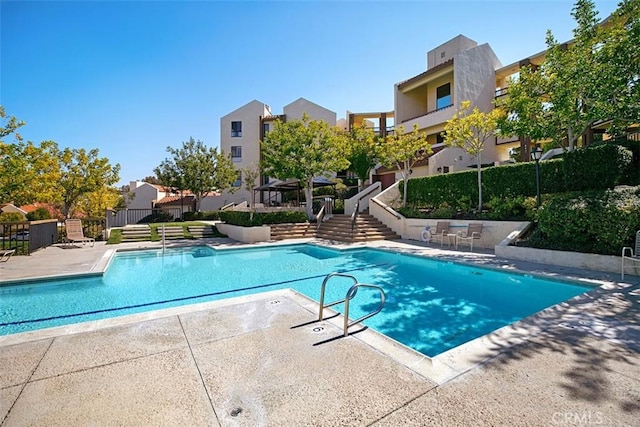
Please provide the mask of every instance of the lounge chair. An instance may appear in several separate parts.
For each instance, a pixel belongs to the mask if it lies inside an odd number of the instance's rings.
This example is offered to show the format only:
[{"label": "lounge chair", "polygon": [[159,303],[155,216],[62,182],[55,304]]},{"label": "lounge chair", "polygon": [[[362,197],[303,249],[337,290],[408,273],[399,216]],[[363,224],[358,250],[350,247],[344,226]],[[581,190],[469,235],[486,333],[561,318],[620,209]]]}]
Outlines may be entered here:
[{"label": "lounge chair", "polygon": [[68,219],[65,221],[66,233],[66,239],[69,244],[80,242],[83,244],[90,243],[91,247],[93,247],[95,243],[95,240],[84,236],[82,227],[82,223],[80,219]]},{"label": "lounge chair", "polygon": [[[450,234],[449,227],[450,229],[450,222],[446,221],[438,221],[436,224],[436,228],[431,234],[431,241],[439,240],[442,246],[445,238],[449,239],[448,235]],[[451,243],[449,240],[449,244]]]},{"label": "lounge chair", "polygon": [[7,262],[15,252],[15,249],[9,249],[5,250],[0,250],[0,262]]},{"label": "lounge chair", "polygon": [[625,260],[633,262],[640,262],[640,231],[637,231],[636,235],[635,244],[635,250],[630,247],[623,247],[622,252],[622,260],[621,279],[624,280],[624,276]]},{"label": "lounge chair", "polygon": [[483,223],[468,223],[467,230],[458,232],[456,238],[456,249],[459,243],[465,243],[470,245],[470,251],[474,250],[473,249],[473,244],[474,240],[478,240],[482,238],[482,233]]}]

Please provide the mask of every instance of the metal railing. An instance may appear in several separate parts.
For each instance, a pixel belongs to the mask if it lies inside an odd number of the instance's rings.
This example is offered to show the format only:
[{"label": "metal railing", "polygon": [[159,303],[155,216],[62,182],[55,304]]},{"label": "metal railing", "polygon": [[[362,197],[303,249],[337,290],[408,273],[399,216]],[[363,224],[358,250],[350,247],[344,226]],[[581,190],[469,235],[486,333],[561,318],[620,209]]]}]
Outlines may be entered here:
[{"label": "metal railing", "polygon": [[392,209],[388,206],[377,200],[373,198],[369,200],[371,200],[379,206],[386,211],[396,217],[398,220],[402,218],[402,216],[394,210]]},{"label": "metal railing", "polygon": [[16,254],[27,255],[38,249],[46,247],[56,243],[58,238],[57,225],[57,220],[51,218],[50,220],[9,222],[0,223],[0,249],[4,250],[9,249],[16,249]]},{"label": "metal railing", "polygon": [[106,225],[108,229],[115,227],[122,227],[131,224],[137,224],[143,222],[153,222],[152,217],[163,215],[172,220],[181,219],[183,214],[183,209],[178,207],[176,208],[130,209],[108,210],[106,215],[107,221]]},{"label": "metal railing", "polygon": [[[332,307],[338,304],[345,303],[344,322],[343,332],[345,337],[348,336],[348,328],[357,324],[379,313],[382,309],[386,300],[386,296],[383,289],[381,287],[374,285],[359,283],[355,277],[351,275],[335,272],[333,272],[326,276],[321,285],[321,292],[319,304],[319,321],[323,321],[323,314],[324,308]],[[356,295],[359,288],[363,287],[378,290],[380,295],[380,304],[376,309],[365,315],[353,321],[349,322],[349,303]],[[325,290],[327,282],[333,277],[342,277],[350,279],[355,283],[348,290],[344,299],[332,302],[325,305],[324,302]]]},{"label": "metal railing", "polygon": [[355,226],[359,210],[360,200],[357,201],[354,211],[351,215],[350,225],[351,227],[351,237],[353,240],[354,236]]}]

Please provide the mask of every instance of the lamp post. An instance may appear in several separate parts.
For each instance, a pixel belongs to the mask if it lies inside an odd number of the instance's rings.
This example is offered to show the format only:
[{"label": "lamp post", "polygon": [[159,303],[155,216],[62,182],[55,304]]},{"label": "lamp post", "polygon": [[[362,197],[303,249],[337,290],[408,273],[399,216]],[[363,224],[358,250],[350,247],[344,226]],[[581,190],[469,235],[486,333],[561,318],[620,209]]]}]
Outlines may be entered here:
[{"label": "lamp post", "polygon": [[537,146],[532,149],[531,154],[531,158],[535,161],[536,179],[537,208],[539,208],[541,204],[540,183],[540,178],[539,163],[543,150]]}]

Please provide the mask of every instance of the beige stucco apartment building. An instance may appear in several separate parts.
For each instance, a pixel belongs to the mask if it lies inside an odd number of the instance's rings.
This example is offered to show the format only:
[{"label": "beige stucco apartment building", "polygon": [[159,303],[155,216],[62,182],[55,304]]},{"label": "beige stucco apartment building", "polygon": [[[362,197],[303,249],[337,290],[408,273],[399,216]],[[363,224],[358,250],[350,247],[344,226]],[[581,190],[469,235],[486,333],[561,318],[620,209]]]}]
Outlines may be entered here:
[{"label": "beige stucco apartment building", "polygon": [[[252,198],[248,191],[244,189],[242,170],[248,168],[256,168],[260,159],[260,142],[266,133],[273,129],[276,120],[286,121],[302,119],[304,113],[312,119],[325,121],[332,126],[336,126],[336,113],[312,102],[303,98],[300,98],[283,107],[283,114],[274,115],[267,104],[254,100],[224,116],[220,120],[220,147],[223,153],[230,154],[238,173],[238,178],[234,184],[235,192],[225,191],[216,200],[217,207],[211,206],[205,208],[218,208],[229,203],[249,202]],[[256,186],[268,183],[275,179],[264,176],[260,176],[256,181]],[[256,197],[256,202],[261,202],[259,193]]]},{"label": "beige stucco apartment building", "polygon": [[[429,158],[419,162],[412,168],[413,172],[412,176],[424,176],[465,170],[471,165],[475,165],[475,159],[459,148],[445,147],[442,133],[446,122],[459,109],[461,101],[470,100],[472,106],[484,111],[492,110],[495,94],[496,70],[502,66],[495,53],[488,44],[480,45],[462,34],[427,52],[427,70],[394,85],[394,110],[396,127],[403,126],[406,132],[412,131],[415,125],[426,135],[435,153]],[[488,143],[484,149],[482,163],[491,163],[507,160],[509,155],[507,150],[502,150],[495,144]],[[398,173],[392,169],[377,168],[376,175]]]}]

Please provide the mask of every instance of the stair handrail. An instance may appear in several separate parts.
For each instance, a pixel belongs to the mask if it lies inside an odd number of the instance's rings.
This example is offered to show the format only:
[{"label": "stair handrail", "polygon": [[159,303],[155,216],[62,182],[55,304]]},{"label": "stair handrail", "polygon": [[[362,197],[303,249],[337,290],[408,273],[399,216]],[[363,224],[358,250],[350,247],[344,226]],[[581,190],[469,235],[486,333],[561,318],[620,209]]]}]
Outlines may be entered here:
[{"label": "stair handrail", "polygon": [[369,200],[371,200],[383,209],[391,214],[397,218],[395,219],[402,219],[402,215],[401,215],[397,212],[385,204],[378,200],[374,198],[373,198]]},{"label": "stair handrail", "polygon": [[354,232],[355,224],[356,222],[359,209],[360,200],[357,201],[354,211],[351,216],[351,234],[352,240],[354,237]]},{"label": "stair handrail", "polygon": [[325,212],[325,208],[324,203],[323,205],[318,213],[316,217],[317,225],[317,229],[318,231],[320,227],[324,218]]}]

